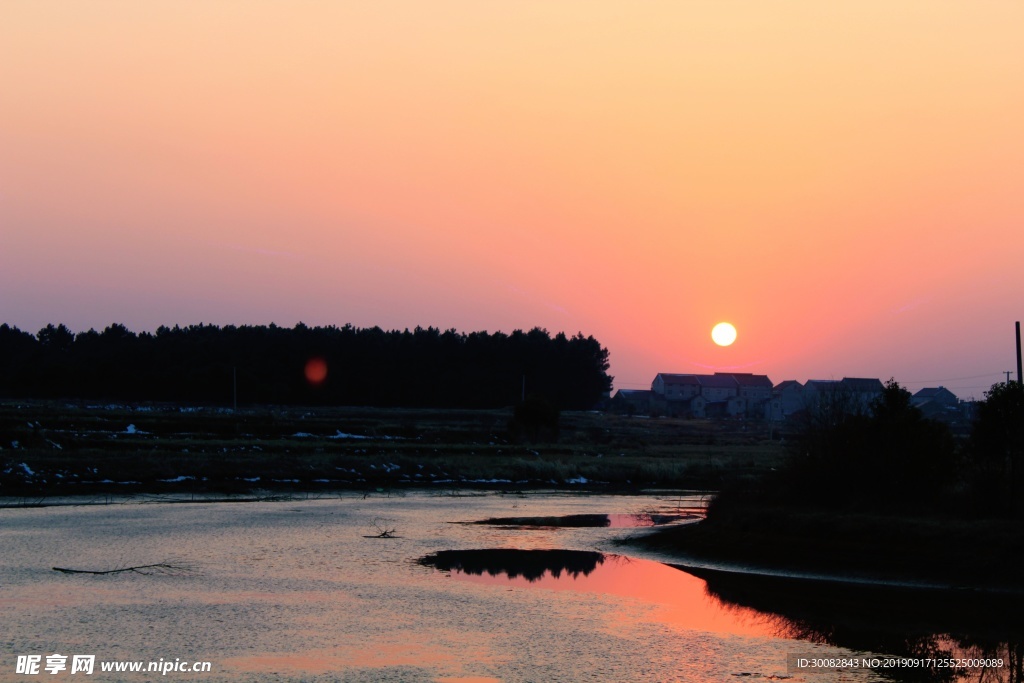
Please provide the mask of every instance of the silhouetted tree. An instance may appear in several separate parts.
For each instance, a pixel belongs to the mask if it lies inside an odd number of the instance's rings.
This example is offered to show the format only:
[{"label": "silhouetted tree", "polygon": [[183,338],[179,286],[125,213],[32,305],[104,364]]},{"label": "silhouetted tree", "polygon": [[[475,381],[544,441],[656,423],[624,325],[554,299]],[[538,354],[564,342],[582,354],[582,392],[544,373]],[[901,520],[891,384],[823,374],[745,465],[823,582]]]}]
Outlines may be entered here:
[{"label": "silhouetted tree", "polygon": [[[529,391],[561,409],[590,409],[612,385],[608,370],[608,352],[592,337],[555,335],[540,328],[508,334],[477,332],[467,334],[434,328],[396,331],[348,326],[311,327],[300,323],[291,329],[275,326],[160,326],[154,334],[135,334],[119,323],[98,332],[91,330],[74,335],[64,325],[48,325],[34,337],[4,324],[0,329],[0,395],[29,398],[80,398],[138,401],[143,400],[230,404],[233,375],[236,379],[241,404],[312,404],[488,408],[512,406],[519,401],[524,377]],[[305,364],[314,356],[327,362],[328,374],[324,382],[310,383],[304,376]]]},{"label": "silhouetted tree", "polygon": [[884,391],[871,405],[868,421],[868,459],[881,469],[884,484],[881,488],[886,495],[908,499],[912,501],[937,500],[949,491],[945,488],[953,481],[956,472],[955,443],[947,424],[925,418],[920,410],[912,405],[911,394],[891,378],[885,385]]},{"label": "silhouetted tree", "polygon": [[979,402],[971,435],[969,451],[974,468],[975,482],[979,500],[987,503],[989,508],[1020,515],[1024,510],[1024,501],[1021,496],[1022,480],[1024,476],[1024,387],[1017,381],[994,384],[985,395],[985,400]]},{"label": "silhouetted tree", "polygon": [[927,419],[911,402],[911,394],[890,378],[881,394],[865,413],[847,413],[829,420],[810,422],[795,441],[796,447],[792,461],[779,473],[774,482],[776,489],[795,500],[828,507],[846,507],[864,504],[888,508],[915,507],[939,502],[955,478],[956,454],[955,443],[947,425]]},{"label": "silhouetted tree", "polygon": [[63,324],[56,326],[49,324],[37,333],[37,338],[41,346],[45,349],[63,352],[69,352],[75,340],[75,335]]}]

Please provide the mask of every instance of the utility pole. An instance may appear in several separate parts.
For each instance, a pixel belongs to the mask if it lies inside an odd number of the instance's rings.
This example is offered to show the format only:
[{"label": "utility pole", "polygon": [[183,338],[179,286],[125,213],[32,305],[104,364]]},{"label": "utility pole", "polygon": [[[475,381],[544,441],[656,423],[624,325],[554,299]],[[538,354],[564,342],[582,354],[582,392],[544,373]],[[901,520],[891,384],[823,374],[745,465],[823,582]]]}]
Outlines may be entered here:
[{"label": "utility pole", "polygon": [[1012,371],[1003,371],[1006,377],[1006,383],[1010,383],[1010,376],[1012,373]]},{"label": "utility pole", "polygon": [[1018,385],[1024,383],[1022,380],[1022,362],[1021,339],[1021,326],[1020,321],[1015,322],[1016,334],[1016,342],[1017,376]]}]

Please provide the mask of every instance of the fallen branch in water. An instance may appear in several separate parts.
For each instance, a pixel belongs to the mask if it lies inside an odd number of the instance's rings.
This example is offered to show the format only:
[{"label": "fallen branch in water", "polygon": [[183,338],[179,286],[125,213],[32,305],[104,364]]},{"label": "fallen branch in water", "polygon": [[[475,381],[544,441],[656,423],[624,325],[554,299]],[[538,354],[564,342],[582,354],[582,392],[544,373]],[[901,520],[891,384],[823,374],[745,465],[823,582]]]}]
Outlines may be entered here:
[{"label": "fallen branch in water", "polygon": [[372,523],[379,533],[375,535],[365,535],[364,538],[399,538],[394,535],[397,530],[396,528],[387,528],[387,520],[381,520],[375,519],[373,523]]},{"label": "fallen branch in water", "polygon": [[131,572],[144,575],[157,574],[176,574],[187,573],[193,570],[193,567],[184,564],[166,563],[156,563],[154,564],[142,565],[106,570],[94,570],[74,569],[58,567],[51,567],[55,571],[70,574],[83,574],[102,575]]}]

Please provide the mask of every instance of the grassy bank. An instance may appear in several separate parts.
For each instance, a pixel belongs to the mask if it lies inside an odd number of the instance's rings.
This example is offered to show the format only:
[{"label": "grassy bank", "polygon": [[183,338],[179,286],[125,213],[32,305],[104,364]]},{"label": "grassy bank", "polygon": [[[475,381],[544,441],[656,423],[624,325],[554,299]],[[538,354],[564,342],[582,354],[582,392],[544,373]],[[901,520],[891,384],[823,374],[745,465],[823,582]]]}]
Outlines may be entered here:
[{"label": "grassy bank", "polygon": [[1024,574],[1020,572],[1019,558],[1024,556],[1024,529],[1017,521],[996,519],[965,519],[936,515],[922,516],[832,512],[752,503],[718,510],[699,524],[659,530],[631,542],[674,555],[760,568],[873,579],[934,583],[953,586],[1024,591]]},{"label": "grassy bank", "polygon": [[232,411],[225,409],[52,403],[0,404],[0,495],[62,495],[103,491],[239,491],[262,489],[370,488],[412,486],[594,486],[618,488],[657,486],[716,488],[725,476],[753,476],[778,465],[783,450],[766,425],[669,419],[648,419],[588,412],[562,413],[558,438],[535,444],[512,439],[507,428],[513,411],[368,409],[364,408],[260,408]]}]

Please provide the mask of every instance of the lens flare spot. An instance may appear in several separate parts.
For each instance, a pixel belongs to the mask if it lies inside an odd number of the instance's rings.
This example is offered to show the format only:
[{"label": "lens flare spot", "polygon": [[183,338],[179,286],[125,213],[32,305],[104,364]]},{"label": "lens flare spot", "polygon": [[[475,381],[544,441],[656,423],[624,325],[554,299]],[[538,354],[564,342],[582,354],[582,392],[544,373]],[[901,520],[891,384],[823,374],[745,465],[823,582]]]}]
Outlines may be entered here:
[{"label": "lens flare spot", "polygon": [[304,373],[308,382],[313,385],[319,385],[326,379],[328,372],[327,362],[322,358],[316,357],[311,359],[306,363]]}]

